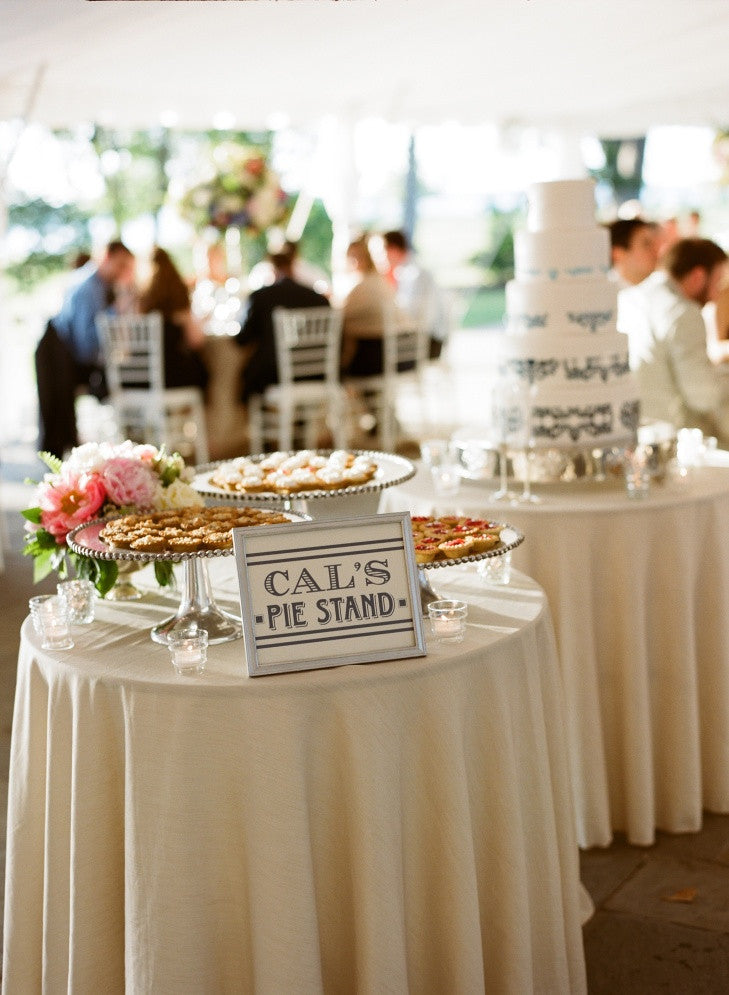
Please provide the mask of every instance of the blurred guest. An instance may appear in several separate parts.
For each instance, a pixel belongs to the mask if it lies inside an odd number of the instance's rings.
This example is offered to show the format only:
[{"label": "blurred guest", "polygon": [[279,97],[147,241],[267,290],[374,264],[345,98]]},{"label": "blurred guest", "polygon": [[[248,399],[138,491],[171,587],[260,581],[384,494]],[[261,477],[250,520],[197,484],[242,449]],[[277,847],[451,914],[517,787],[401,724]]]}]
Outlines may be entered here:
[{"label": "blurred guest", "polygon": [[251,353],[244,366],[242,399],[245,403],[253,394],[261,394],[269,385],[278,383],[279,378],[276,354],[273,312],[278,307],[290,309],[330,306],[326,297],[293,278],[293,258],[289,252],[269,254],[268,259],[274,272],[274,282],[270,285],[260,287],[250,295],[246,312],[240,331],[235,340],[240,347],[251,347]]},{"label": "blurred guest", "polygon": [[229,272],[226,249],[224,243],[216,242],[208,245],[205,254],[205,267],[194,284],[191,301],[193,313],[200,321],[207,336],[224,335],[235,335],[239,332],[242,306],[241,281]]},{"label": "blurred guest", "polygon": [[96,265],[91,259],[77,271],[77,275],[66,295],[60,313],[52,320],[60,338],[66,343],[77,366],[80,383],[87,383],[93,389],[96,374],[100,377],[103,365],[99,340],[95,322],[97,314],[108,309],[113,303],[114,289],[118,282],[134,272],[134,256],[121,241],[112,241],[107,246],[101,261]]},{"label": "blurred guest", "polygon": [[272,284],[276,278],[274,268],[271,262],[271,254],[282,255],[289,255],[292,262],[292,277],[298,283],[312,288],[319,293],[328,296],[331,289],[328,276],[323,270],[301,257],[298,243],[286,240],[272,247],[267,257],[252,268],[248,277],[248,290],[253,291]]},{"label": "blurred guest", "polygon": [[154,247],[151,258],[151,271],[149,280],[139,297],[139,313],[161,312],[163,324],[163,349],[165,385],[170,388],[188,386],[207,387],[208,374],[200,353],[205,341],[204,333],[198,319],[192,314],[189,289],[168,253],[160,247]]},{"label": "blurred guest", "polygon": [[116,282],[134,269],[134,257],[124,244],[117,240],[108,244],[98,265],[89,258],[82,266],[74,268],[74,277],[66,293],[60,312],[48,322],[34,355],[39,408],[39,448],[62,458],[65,452],[78,444],[75,404],[76,391],[83,388],[102,401],[106,397],[107,391],[100,345],[95,322],[96,316],[112,306]]},{"label": "blurred guest", "polygon": [[383,337],[388,322],[397,320],[397,311],[394,291],[377,269],[364,237],[351,242],[347,250],[347,262],[357,276],[357,281],[343,302],[342,372],[353,377],[377,375],[383,372]]},{"label": "blurred guest", "polygon": [[383,233],[384,250],[388,264],[387,272],[395,289],[397,303],[403,314],[411,319],[428,333],[430,342],[430,358],[438,358],[448,334],[447,311],[442,296],[431,273],[420,265],[415,256],[405,232],[392,230]]},{"label": "blurred guest", "polygon": [[695,209],[689,212],[684,229],[684,233],[685,237],[700,237],[701,229],[701,213]]},{"label": "blurred guest", "polygon": [[85,250],[80,250],[71,258],[70,267],[73,271],[81,268],[91,260],[91,254]]},{"label": "blurred guest", "polygon": [[710,358],[715,362],[725,363],[729,361],[729,272],[723,281],[716,298],[715,304],[709,303],[704,309],[704,317],[707,329],[707,342]]},{"label": "blurred guest", "polygon": [[207,268],[203,278],[208,280],[214,284],[219,286],[224,285],[230,276],[228,271],[227,256],[224,243],[219,242],[214,242],[207,247],[206,254],[206,258]]},{"label": "blurred guest", "polygon": [[679,222],[677,217],[668,217],[657,228],[658,255],[660,259],[681,237]]},{"label": "blurred guest", "polygon": [[666,252],[657,271],[639,285],[622,292],[621,329],[629,335],[630,363],[638,378],[641,400],[641,413],[644,418],[666,421],[678,428],[696,426],[725,444],[729,442],[729,401],[723,379],[708,357],[702,307],[716,299],[726,268],[726,254],[720,246],[707,239],[680,239]]},{"label": "blurred guest", "polygon": [[612,271],[611,276],[621,288],[637,285],[655,270],[658,259],[658,248],[655,225],[639,218],[621,219],[607,225],[610,237]]}]

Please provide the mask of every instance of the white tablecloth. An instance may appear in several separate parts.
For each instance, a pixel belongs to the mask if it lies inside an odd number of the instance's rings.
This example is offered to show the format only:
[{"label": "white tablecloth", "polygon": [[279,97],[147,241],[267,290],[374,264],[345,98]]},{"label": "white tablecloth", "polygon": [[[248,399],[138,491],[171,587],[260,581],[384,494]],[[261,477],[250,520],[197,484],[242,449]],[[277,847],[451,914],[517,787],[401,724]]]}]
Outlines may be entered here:
[{"label": "white tablecloth", "polygon": [[[525,532],[526,540],[513,554],[515,565],[535,578],[547,592],[556,631],[567,710],[567,732],[579,844],[584,847],[609,844],[614,830],[624,830],[633,844],[649,845],[654,841],[656,828],[673,832],[697,831],[701,825],[703,809],[729,813],[729,479],[728,469],[700,468],[684,481],[670,480],[653,487],[647,499],[631,500],[615,482],[538,487],[541,505],[512,507],[488,501],[494,485],[467,481],[449,505],[511,523]],[[383,493],[382,509],[428,513],[444,499],[435,499],[429,477],[422,471],[404,486]]]},{"label": "white tablecloth", "polygon": [[205,678],[177,678],[165,648],[151,642],[147,629],[169,613],[170,603],[100,604],[96,623],[77,634],[75,649],[53,654],[41,650],[27,620],[22,631],[10,768],[3,991],[24,994],[32,991],[222,993],[403,992],[584,992],[585,986],[577,855],[563,733],[564,718],[552,624],[542,591],[529,578],[519,577],[510,589],[485,593],[472,571],[449,570],[448,590],[471,601],[467,637],[461,645],[431,644],[426,658],[248,679],[242,641],[212,646]]}]

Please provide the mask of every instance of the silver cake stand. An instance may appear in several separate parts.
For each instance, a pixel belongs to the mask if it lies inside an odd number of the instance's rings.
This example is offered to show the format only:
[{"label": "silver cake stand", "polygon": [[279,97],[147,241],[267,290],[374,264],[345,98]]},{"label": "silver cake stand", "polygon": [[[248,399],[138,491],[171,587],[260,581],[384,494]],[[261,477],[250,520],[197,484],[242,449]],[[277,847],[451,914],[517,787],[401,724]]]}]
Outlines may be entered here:
[{"label": "silver cake stand", "polygon": [[435,560],[429,563],[418,564],[422,612],[425,617],[428,613],[427,607],[430,602],[441,598],[432,588],[428,574],[435,569],[457,566],[480,561],[505,555],[520,545],[524,540],[524,535],[511,525],[504,523],[492,523],[501,527],[499,543],[490,550],[454,559]]},{"label": "silver cake stand", "polygon": [[[218,487],[211,483],[211,478],[217,468],[233,461],[225,460],[198,467],[192,486],[200,495],[222,501],[244,502],[250,505],[275,503],[288,511],[315,517],[321,509],[324,516],[339,517],[350,516],[355,517],[376,513],[380,491],[404,483],[415,475],[416,467],[409,459],[393,454],[376,451],[352,450],[354,456],[367,456],[378,465],[375,476],[366,483],[339,488],[299,490],[287,494],[278,491],[258,492],[241,492]],[[253,463],[262,462],[269,453],[248,457]],[[331,450],[315,450],[316,454],[327,457],[331,454]],[[296,455],[292,452],[286,455]]]},{"label": "silver cake stand", "polygon": [[[189,553],[162,552],[156,553],[140,553],[133,550],[110,549],[98,535],[109,519],[98,519],[76,528],[67,537],[67,545],[75,553],[96,559],[144,564],[162,561],[180,563],[183,567],[179,606],[175,614],[152,628],[150,633],[153,641],[166,645],[171,631],[189,628],[194,625],[207,631],[210,645],[236,639],[242,636],[242,626],[241,619],[217,606],[214,599],[207,564],[210,559],[233,555],[233,549],[215,550],[205,550]],[[291,522],[307,520],[304,516],[286,513]]]}]

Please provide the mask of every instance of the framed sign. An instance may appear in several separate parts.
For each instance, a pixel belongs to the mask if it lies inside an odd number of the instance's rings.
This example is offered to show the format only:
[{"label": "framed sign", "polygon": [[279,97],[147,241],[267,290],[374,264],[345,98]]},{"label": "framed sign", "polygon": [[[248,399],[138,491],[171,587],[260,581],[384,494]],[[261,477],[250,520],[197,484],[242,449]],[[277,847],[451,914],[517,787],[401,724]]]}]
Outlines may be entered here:
[{"label": "framed sign", "polygon": [[232,530],[240,591],[248,675],[255,676],[425,655],[418,576],[409,513],[405,512],[353,519],[322,521]]}]

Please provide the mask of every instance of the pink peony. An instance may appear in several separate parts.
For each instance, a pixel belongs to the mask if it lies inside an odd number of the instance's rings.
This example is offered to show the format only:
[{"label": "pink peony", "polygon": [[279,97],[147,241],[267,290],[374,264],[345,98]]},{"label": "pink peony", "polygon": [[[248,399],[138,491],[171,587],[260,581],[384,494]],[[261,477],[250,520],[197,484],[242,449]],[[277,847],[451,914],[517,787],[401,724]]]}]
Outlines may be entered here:
[{"label": "pink peony", "polygon": [[41,524],[43,528],[62,542],[69,531],[94,517],[106,499],[106,490],[103,482],[98,475],[85,473],[70,473],[60,477],[54,477],[39,485],[39,506],[41,510]]},{"label": "pink peony", "polygon": [[124,457],[113,457],[107,462],[102,471],[102,479],[110,500],[120,506],[133,505],[140,508],[148,508],[153,507],[158,488],[158,478],[150,466],[136,459]]}]

